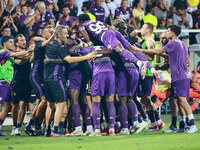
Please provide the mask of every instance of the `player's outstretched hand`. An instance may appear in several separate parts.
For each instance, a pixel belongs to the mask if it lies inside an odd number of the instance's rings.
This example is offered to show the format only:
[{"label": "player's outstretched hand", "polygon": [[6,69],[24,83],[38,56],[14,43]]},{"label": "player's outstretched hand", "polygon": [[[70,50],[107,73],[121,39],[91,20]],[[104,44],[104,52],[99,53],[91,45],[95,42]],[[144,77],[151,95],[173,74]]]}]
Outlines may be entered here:
[{"label": "player's outstretched hand", "polygon": [[143,50],[139,48],[135,45],[132,45],[133,49],[140,52],[143,52]]},{"label": "player's outstretched hand", "polygon": [[95,59],[97,54],[98,54],[97,51],[92,51],[94,52],[89,53],[85,56],[87,56],[87,59],[93,59],[91,60]]}]

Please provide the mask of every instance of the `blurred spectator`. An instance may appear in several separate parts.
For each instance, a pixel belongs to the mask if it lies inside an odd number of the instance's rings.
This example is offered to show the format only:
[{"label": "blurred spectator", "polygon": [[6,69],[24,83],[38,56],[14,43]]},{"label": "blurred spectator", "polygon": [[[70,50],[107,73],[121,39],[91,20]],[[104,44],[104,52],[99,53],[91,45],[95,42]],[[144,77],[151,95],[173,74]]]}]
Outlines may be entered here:
[{"label": "blurred spectator", "polygon": [[[113,0],[114,4],[115,2],[116,7],[120,7],[121,5],[121,1],[123,0]],[[135,0],[128,0],[128,7],[131,7],[131,9],[133,5],[133,1]]]},{"label": "blurred spectator", "polygon": [[[181,26],[181,29],[191,29],[193,26],[193,20],[191,15],[187,13],[186,14],[186,10],[184,4],[181,4],[176,7],[176,12],[178,12],[174,14],[173,17],[173,24]],[[179,36],[179,40],[180,39],[184,42],[188,49],[189,45],[189,33],[187,32],[181,32]]]},{"label": "blurred spectator", "polygon": [[186,10],[188,6],[187,5],[187,0],[175,0],[174,3],[172,11],[174,13],[176,13],[177,9],[175,8],[179,5],[183,5],[185,10]]},{"label": "blurred spectator", "polygon": [[110,1],[112,0],[104,0],[106,1],[102,3],[102,6],[105,10],[105,18],[104,19],[107,24],[111,25],[111,21],[115,20],[114,19],[115,13],[115,9],[117,8],[115,3],[113,2]]},{"label": "blurred spectator", "polygon": [[[10,30],[10,31],[12,35],[18,32],[18,30],[16,26],[12,17],[13,16],[4,16],[3,19],[2,23],[3,21],[3,23],[1,27],[0,26],[0,30],[1,32],[4,28],[5,27]],[[6,32],[8,31],[7,29]]]},{"label": "blurred spectator", "polygon": [[35,11],[34,12],[33,6],[34,8],[34,4],[32,2],[28,1],[26,3],[28,10],[28,16],[31,15],[33,15]]},{"label": "blurred spectator", "polygon": [[154,26],[154,31],[156,29],[158,25],[158,21],[156,16],[152,15],[154,14],[154,7],[153,9],[151,5],[147,5],[146,8],[146,15],[142,18],[141,22],[141,26],[145,23],[152,23]]},{"label": "blurred spectator", "polygon": [[96,17],[94,15],[89,12],[89,11],[91,7],[91,2],[87,1],[85,2],[83,2],[82,9],[83,12],[89,15],[90,19],[90,20],[95,21],[96,21]]},{"label": "blurred spectator", "polygon": [[41,15],[41,19],[40,24],[43,25],[47,23],[46,19],[45,21],[46,11],[46,7],[44,2],[40,1],[35,4],[36,10],[38,10],[40,15]]},{"label": "blurred spectator", "polygon": [[133,15],[132,9],[129,7],[128,6],[128,0],[122,0],[121,5],[121,7],[118,7],[115,11],[115,19],[121,19],[125,20],[128,24],[132,24],[132,22],[134,26],[137,30],[137,26]]},{"label": "blurred spectator", "polygon": [[54,18],[50,17],[48,19],[48,24],[53,25],[51,26],[55,27],[55,22]]},{"label": "blurred spectator", "polygon": [[198,6],[200,2],[199,0],[187,0],[188,5],[188,9],[189,13],[191,13],[197,10],[198,8]]},{"label": "blurred spectator", "polygon": [[166,27],[166,23],[164,19],[159,19],[158,22],[158,29],[168,29]]},{"label": "blurred spectator", "polygon": [[105,22],[104,21],[105,15],[105,11],[103,7],[101,6],[102,4],[102,0],[94,0],[94,3],[96,4],[92,5],[92,7],[90,9],[90,13],[91,13],[95,16],[97,21]]},{"label": "blurred spectator", "polygon": [[[200,29],[200,10],[199,9],[195,11],[194,14],[195,17],[193,19],[193,28],[196,29]],[[196,41],[199,45],[200,43],[200,33],[196,33],[198,34],[195,34]]]},{"label": "blurred spectator", "polygon": [[34,36],[35,34],[35,36],[39,34],[37,34],[38,32],[38,28],[39,30],[41,17],[40,15],[36,15],[34,20],[34,24],[29,31],[30,35],[30,36]]},{"label": "blurred spectator", "polygon": [[27,5],[22,5],[21,8],[21,15],[19,20],[18,23],[20,23],[24,22],[24,21],[27,17],[28,12],[28,8]]},{"label": "blurred spectator", "polygon": [[141,28],[141,24],[140,23],[142,19],[144,16],[144,11],[143,10],[144,4],[143,0],[135,0],[133,3],[133,15],[135,19],[137,27],[140,28]]},{"label": "blurred spectator", "polygon": [[11,36],[11,30],[8,26],[4,26],[1,31],[0,44],[1,45],[2,38],[5,36]]},{"label": "blurred spectator", "polygon": [[63,17],[58,20],[60,25],[68,26],[66,27],[69,28],[73,25],[71,24],[77,20],[77,18],[69,15],[70,13],[70,6],[71,5],[67,4],[63,6],[62,11]]},{"label": "blurred spectator", "polygon": [[170,17],[167,17],[166,22],[166,26],[167,28],[171,25],[173,24],[173,20],[172,17],[168,16]]},{"label": "blurred spectator", "polygon": [[70,8],[69,6],[70,12],[70,14],[68,15],[72,16],[77,17],[78,9],[77,4],[76,6],[75,0],[69,0],[64,4],[69,4]]},{"label": "blurred spectator", "polygon": [[162,19],[166,20],[167,16],[167,12],[169,12],[169,8],[170,4],[168,0],[158,0],[155,7],[155,15],[157,18],[158,19]]}]

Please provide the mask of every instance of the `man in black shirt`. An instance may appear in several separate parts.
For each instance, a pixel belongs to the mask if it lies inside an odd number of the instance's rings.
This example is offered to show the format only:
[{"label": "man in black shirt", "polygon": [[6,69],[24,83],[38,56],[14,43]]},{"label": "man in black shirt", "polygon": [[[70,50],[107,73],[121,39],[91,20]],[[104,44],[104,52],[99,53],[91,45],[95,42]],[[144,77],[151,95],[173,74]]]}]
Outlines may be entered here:
[{"label": "man in black shirt", "polygon": [[[58,127],[63,113],[64,106],[65,108],[67,98],[66,95],[65,75],[64,74],[66,69],[65,65],[57,64],[49,64],[44,67],[44,79],[46,98],[47,102],[46,119],[46,125],[45,136],[50,136],[50,132],[52,137],[57,137],[61,135],[58,131]],[[46,47],[46,56],[50,59],[56,59],[60,58],[64,61],[68,62],[69,63],[73,63],[82,61],[93,58],[96,56],[97,52],[93,52],[88,54],[89,55],[78,57],[72,57],[68,54],[65,46],[63,45],[67,39],[68,35],[68,32],[65,26],[58,26],[55,30],[55,39],[50,41],[49,42]],[[51,132],[50,126],[50,122],[52,111],[55,106],[54,125],[52,133]]]}]

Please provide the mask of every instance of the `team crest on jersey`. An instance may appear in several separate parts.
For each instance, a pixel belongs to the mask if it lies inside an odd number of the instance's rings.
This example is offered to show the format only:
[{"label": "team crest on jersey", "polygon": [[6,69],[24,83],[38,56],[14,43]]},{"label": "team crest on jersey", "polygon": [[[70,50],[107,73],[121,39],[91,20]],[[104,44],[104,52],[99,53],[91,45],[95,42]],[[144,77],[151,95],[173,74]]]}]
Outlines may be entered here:
[{"label": "team crest on jersey", "polygon": [[64,47],[64,45],[61,45],[61,47]]},{"label": "team crest on jersey", "polygon": [[51,44],[53,44],[53,41],[48,42]]},{"label": "team crest on jersey", "polygon": [[2,99],[4,98],[0,97],[0,101],[4,100]]}]

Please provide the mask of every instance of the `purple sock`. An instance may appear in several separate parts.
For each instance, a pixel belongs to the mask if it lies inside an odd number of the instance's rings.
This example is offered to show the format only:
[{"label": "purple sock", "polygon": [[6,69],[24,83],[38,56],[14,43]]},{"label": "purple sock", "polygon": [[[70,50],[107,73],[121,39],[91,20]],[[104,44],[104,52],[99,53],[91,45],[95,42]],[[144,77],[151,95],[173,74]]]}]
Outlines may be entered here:
[{"label": "purple sock", "polygon": [[136,105],[133,101],[129,101],[131,102],[128,102],[128,106],[132,117],[133,118],[133,122],[138,121],[138,118]]},{"label": "purple sock", "polygon": [[117,121],[121,122],[121,113],[120,115],[121,111],[121,107],[118,107],[118,116],[117,114],[115,121],[116,119],[116,123]]},{"label": "purple sock", "polygon": [[145,118],[146,120],[147,116],[141,103],[136,99],[134,101],[137,107],[137,108],[141,115],[144,120]]},{"label": "purple sock", "polygon": [[76,127],[81,126],[80,113],[80,105],[78,104],[74,104],[76,105],[72,105],[72,110],[73,118],[75,126]]},{"label": "purple sock", "polygon": [[156,122],[155,117],[154,111],[152,110],[148,110],[150,111],[147,111],[148,116],[151,122],[152,123]]},{"label": "purple sock", "polygon": [[121,123],[121,127],[124,128],[128,128],[128,111],[127,106],[120,106],[121,108],[120,109]]},{"label": "purple sock", "polygon": [[160,116],[157,110],[154,111],[156,121],[160,120]]},{"label": "purple sock", "polygon": [[89,126],[87,125],[92,125],[92,123],[91,119],[89,106],[86,104],[86,108],[85,117],[86,125]]},{"label": "purple sock", "polygon": [[142,61],[148,61],[147,64],[147,68],[150,69],[153,67],[151,65],[144,55],[137,51],[135,54],[135,57]]},{"label": "purple sock", "polygon": [[0,119],[0,125],[2,125],[4,121],[5,120]]},{"label": "purple sock", "polygon": [[115,120],[115,112],[114,101],[110,102],[107,102],[108,111],[109,121],[109,128],[114,128]]},{"label": "purple sock", "polygon": [[92,107],[93,115],[93,121],[95,129],[100,129],[100,121],[101,115],[100,106],[100,102],[93,102],[93,109]]},{"label": "purple sock", "polygon": [[190,126],[195,125],[195,119],[194,118],[190,120],[189,123]]},{"label": "purple sock", "polygon": [[138,59],[130,52],[128,50],[124,49],[121,51],[121,55],[125,58],[126,58],[130,61],[136,64],[137,64]]}]

